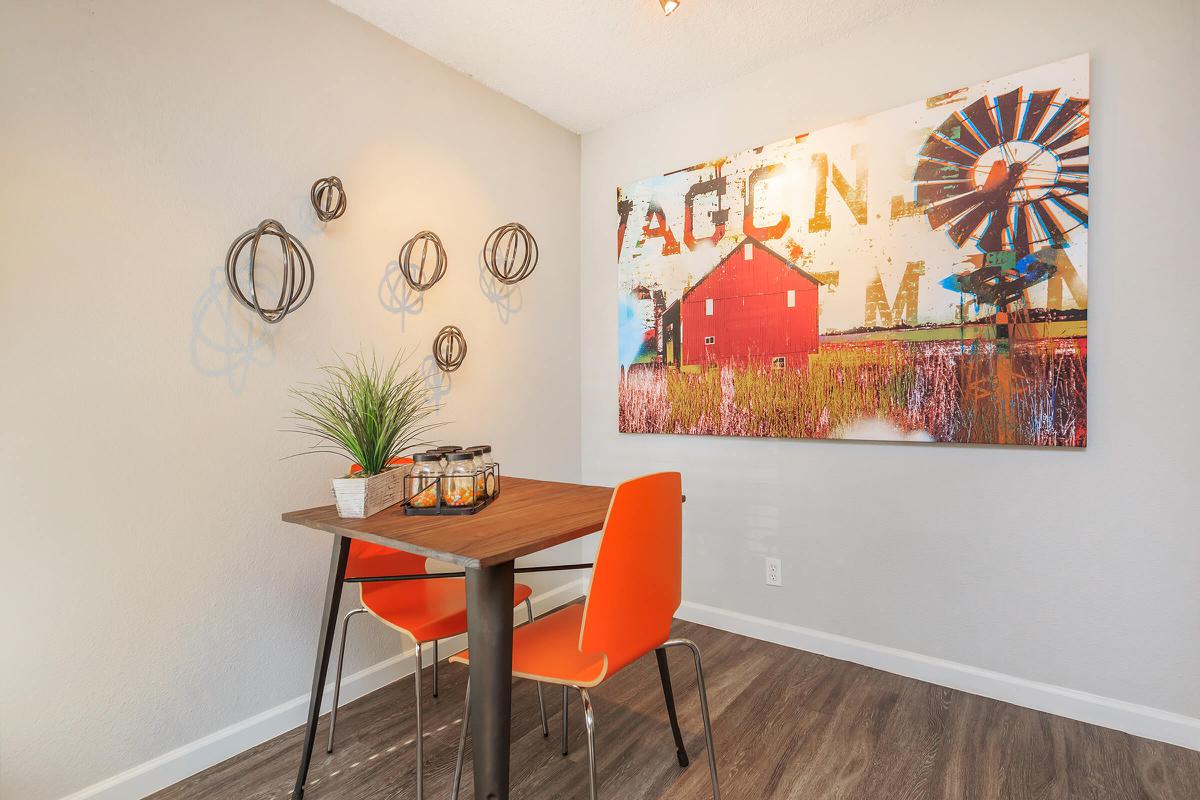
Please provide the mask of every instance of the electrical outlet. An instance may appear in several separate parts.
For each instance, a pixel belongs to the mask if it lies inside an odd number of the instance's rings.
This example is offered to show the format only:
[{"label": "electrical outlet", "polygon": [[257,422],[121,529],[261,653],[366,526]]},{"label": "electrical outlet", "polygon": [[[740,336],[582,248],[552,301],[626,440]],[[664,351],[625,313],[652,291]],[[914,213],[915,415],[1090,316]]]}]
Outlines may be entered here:
[{"label": "electrical outlet", "polygon": [[766,557],[765,562],[765,576],[767,585],[774,586],[783,586],[781,559],[774,557]]}]

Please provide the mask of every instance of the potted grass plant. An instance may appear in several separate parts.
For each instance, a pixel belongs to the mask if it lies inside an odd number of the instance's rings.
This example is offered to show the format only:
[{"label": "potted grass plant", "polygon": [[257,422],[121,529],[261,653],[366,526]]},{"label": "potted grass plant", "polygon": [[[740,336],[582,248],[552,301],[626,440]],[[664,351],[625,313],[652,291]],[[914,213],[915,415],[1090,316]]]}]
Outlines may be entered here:
[{"label": "potted grass plant", "polygon": [[362,469],[332,480],[339,517],[365,518],[403,500],[405,468],[391,463],[405,452],[427,445],[421,438],[439,424],[430,421],[437,408],[419,371],[402,371],[403,355],[398,355],[389,363],[382,365],[372,353],[370,360],[359,354],[320,368],[324,378],[322,382],[292,388],[291,395],[299,404],[291,416],[298,424],[294,431],[315,437],[316,441],[304,453],[336,453],[345,456]]}]

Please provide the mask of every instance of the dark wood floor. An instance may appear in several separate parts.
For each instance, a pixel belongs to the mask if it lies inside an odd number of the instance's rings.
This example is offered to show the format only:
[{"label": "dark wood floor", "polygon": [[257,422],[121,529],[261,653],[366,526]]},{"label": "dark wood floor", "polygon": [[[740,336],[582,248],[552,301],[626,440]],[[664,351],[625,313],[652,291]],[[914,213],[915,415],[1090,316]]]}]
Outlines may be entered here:
[{"label": "dark wood floor", "polygon": [[[723,796],[727,800],[801,799],[908,800],[931,798],[958,800],[1086,798],[1189,800],[1200,798],[1200,753],[692,624],[676,622],[675,634],[696,640],[704,654]],[[678,800],[710,797],[692,666],[687,652],[674,652],[671,661],[680,718],[692,764],[686,771],[677,766],[653,657],[639,661],[594,691],[601,800]],[[337,749],[329,756],[318,746],[305,800],[414,798],[413,683],[407,678],[342,708]],[[578,697],[572,692],[570,755],[564,759],[558,752],[559,691],[547,692],[551,739],[541,737],[533,683],[515,681],[512,759],[513,800],[587,798],[586,746]],[[154,795],[154,800],[285,800],[290,794],[302,732],[299,728]],[[426,798],[449,797],[466,668],[443,664],[441,697],[426,700]],[[469,764],[463,797],[471,797]],[[326,734],[324,718],[318,741]]]}]

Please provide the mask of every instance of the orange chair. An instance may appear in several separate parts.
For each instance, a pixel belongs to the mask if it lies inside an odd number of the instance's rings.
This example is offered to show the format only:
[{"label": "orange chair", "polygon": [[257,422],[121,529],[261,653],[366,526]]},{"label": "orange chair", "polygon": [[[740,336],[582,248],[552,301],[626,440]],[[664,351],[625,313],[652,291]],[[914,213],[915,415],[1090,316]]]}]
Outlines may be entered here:
[{"label": "orange chair", "polygon": [[[350,611],[343,620],[335,678],[327,752],[333,752],[333,747],[347,634],[350,620],[355,616],[369,612],[391,627],[411,637],[414,642],[417,735],[414,740],[417,758],[416,783],[418,800],[423,796],[422,651],[424,644],[433,643],[433,697],[438,695],[438,641],[467,632],[465,582],[463,578],[432,578],[359,583],[361,607]],[[355,539],[351,544],[345,575],[346,579],[428,574],[425,557]],[[514,587],[513,608],[524,604],[530,623],[534,620],[530,599],[532,588],[518,582]],[[538,689],[543,735],[549,736],[541,685]],[[392,464],[410,463],[410,459],[393,459]],[[350,474],[361,470],[355,464]]]},{"label": "orange chair", "polygon": [[[690,649],[694,658],[708,757],[713,800],[720,798],[710,719],[699,648],[690,640],[670,640],[670,625],[681,600],[681,479],[679,473],[657,473],[625,482],[615,488],[594,567],[592,586],[584,606],[573,604],[513,631],[513,676],[563,686],[563,753],[567,729],[567,687],[576,688],[583,702],[589,754],[590,797],[596,800],[595,714],[589,691],[637,659],[654,651],[658,657],[665,698],[681,766],[687,766],[687,756],[678,730],[664,649],[681,645]],[[463,718],[452,798],[457,800],[470,710],[469,681],[466,708]],[[451,662],[470,663],[469,649],[452,657]]]}]

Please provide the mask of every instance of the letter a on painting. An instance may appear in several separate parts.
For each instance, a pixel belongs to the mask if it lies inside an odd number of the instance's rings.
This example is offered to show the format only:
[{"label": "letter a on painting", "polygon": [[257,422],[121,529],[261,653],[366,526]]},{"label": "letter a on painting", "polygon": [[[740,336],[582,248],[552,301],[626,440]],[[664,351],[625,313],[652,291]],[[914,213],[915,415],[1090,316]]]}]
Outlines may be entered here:
[{"label": "letter a on painting", "polygon": [[872,116],[709,161],[617,189],[616,207],[619,301],[619,425],[622,432],[813,438],[832,438],[1083,447],[1087,440],[1087,332],[1089,137],[1089,62],[1086,55],[934,96]]}]

